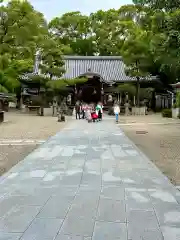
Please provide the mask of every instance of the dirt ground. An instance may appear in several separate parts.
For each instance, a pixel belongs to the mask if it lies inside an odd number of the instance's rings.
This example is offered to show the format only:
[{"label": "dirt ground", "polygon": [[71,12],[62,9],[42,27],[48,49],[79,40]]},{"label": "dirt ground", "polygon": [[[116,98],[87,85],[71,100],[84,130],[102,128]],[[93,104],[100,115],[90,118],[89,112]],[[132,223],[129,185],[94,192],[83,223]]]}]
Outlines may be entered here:
[{"label": "dirt ground", "polygon": [[163,118],[158,115],[151,115],[153,116],[139,117],[121,117],[119,126],[123,129],[125,133],[136,145],[143,153],[151,159],[155,164],[170,180],[174,184],[178,186],[180,185],[180,121],[176,120]]},{"label": "dirt ground", "polygon": [[[24,140],[47,140],[51,136],[55,134],[67,125],[70,121],[72,117],[66,117],[67,122],[61,123],[57,122],[57,117],[47,117],[33,116],[17,113],[5,113],[5,123],[0,124],[0,176],[7,171],[13,166],[23,159],[26,156],[36,148],[40,145],[35,142],[27,145],[19,143],[15,143],[15,141]],[[4,141],[8,141],[8,144],[1,143]]]},{"label": "dirt ground", "polygon": [[10,169],[20,161],[22,160],[35,149],[38,145],[34,145],[20,146],[6,145],[8,146],[0,146],[0,176],[6,172]]},{"label": "dirt ground", "polygon": [[72,117],[66,117],[67,122],[60,123],[57,121],[57,117],[47,117],[43,116],[43,117],[39,116],[24,114],[18,113],[14,113],[8,112],[10,113],[5,113],[5,123],[1,124],[0,127],[0,139],[41,139],[45,140],[56,133],[64,127],[71,118]]}]

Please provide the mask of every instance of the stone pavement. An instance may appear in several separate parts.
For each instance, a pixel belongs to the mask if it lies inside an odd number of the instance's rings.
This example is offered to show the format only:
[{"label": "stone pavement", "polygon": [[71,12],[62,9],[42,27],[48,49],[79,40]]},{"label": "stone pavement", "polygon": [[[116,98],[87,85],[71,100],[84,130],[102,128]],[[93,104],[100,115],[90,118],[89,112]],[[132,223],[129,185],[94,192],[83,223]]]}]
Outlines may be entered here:
[{"label": "stone pavement", "polygon": [[123,240],[180,240],[180,192],[174,188],[168,180],[133,144],[115,124],[112,120],[105,119],[99,123],[88,123],[82,120],[73,122],[66,128],[51,138],[14,167],[5,175],[0,178],[0,240]]}]

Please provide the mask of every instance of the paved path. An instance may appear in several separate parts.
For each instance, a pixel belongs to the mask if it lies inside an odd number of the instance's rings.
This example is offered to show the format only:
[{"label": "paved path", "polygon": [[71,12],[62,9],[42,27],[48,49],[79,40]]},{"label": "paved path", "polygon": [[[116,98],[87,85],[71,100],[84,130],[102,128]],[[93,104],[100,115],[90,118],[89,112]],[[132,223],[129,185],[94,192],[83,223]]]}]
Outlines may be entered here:
[{"label": "paved path", "polygon": [[70,126],[60,132],[45,143],[22,161],[1,178],[0,187],[0,240],[92,240],[180,240],[180,194],[149,160],[141,153],[119,129],[112,120],[105,120],[101,123],[88,123],[82,120],[72,122]]}]

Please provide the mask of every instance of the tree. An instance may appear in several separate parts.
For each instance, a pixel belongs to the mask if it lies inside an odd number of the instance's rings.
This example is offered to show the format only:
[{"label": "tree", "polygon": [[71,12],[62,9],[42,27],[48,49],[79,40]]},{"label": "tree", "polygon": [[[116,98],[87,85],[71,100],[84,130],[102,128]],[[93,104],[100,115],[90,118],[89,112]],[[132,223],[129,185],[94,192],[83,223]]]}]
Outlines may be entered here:
[{"label": "tree", "polygon": [[50,38],[44,43],[44,44],[42,47],[41,56],[42,64],[40,64],[40,69],[43,75],[44,74],[46,77],[48,74],[48,77],[51,81],[55,75],[58,78],[60,78],[65,71],[63,67],[64,63],[61,56],[62,55],[61,48],[58,43]]},{"label": "tree", "polygon": [[171,11],[178,9],[180,5],[180,0],[133,0],[134,3],[137,4],[145,6],[147,5],[148,6],[155,10],[158,9],[162,10]]},{"label": "tree", "polygon": [[44,106],[45,96],[46,95],[48,90],[52,90],[50,87],[52,86],[51,82],[55,80],[60,79],[62,75],[65,71],[63,67],[64,63],[61,56],[62,55],[60,45],[59,47],[58,43],[49,36],[48,35],[46,40],[41,46],[41,51],[40,53],[41,61],[39,64],[40,75],[35,75],[31,77],[33,81],[37,83],[43,91],[41,95],[42,97],[41,115],[43,115],[43,110]]},{"label": "tree", "polygon": [[151,3],[156,1],[148,1],[148,4],[146,6],[140,5],[131,6],[131,5],[121,7],[119,11],[121,19],[125,19],[126,25],[126,37],[124,41],[123,45],[121,49],[121,53],[127,66],[127,73],[131,75],[139,78],[141,76],[150,75],[157,76],[166,88],[170,84],[179,81],[180,73],[180,64],[179,52],[180,54],[179,41],[180,37],[179,32],[179,10],[171,12],[166,11],[159,9],[154,10],[150,4]]},{"label": "tree", "polygon": [[166,13],[162,11],[154,13],[151,24],[151,43],[150,47],[153,54],[154,68],[151,68],[151,72],[159,76],[160,80],[166,85],[174,83],[179,79],[180,75],[180,70],[179,66],[180,58],[179,52],[180,48],[180,43],[179,38],[180,40],[179,29],[179,19],[180,13],[177,9],[177,11]]},{"label": "tree", "polygon": [[20,87],[19,79],[19,75],[23,74],[24,72],[28,72],[32,71],[34,56],[36,49],[44,40],[44,36],[48,34],[48,28],[45,20],[42,14],[34,10],[31,4],[26,1],[13,0],[9,2],[6,6],[2,5],[0,7],[0,70],[4,80],[3,81],[1,77],[1,84],[3,91],[14,92]]},{"label": "tree", "polygon": [[180,75],[180,69],[179,65],[180,61],[180,43],[179,24],[180,10],[179,12],[180,1],[178,0],[134,0],[133,2],[142,6],[148,6],[148,7],[152,13],[149,23],[149,29],[148,29],[151,33],[151,43],[149,47],[153,55],[153,65],[149,69],[152,74],[158,75],[160,79],[166,87],[169,84],[179,81]]},{"label": "tree", "polygon": [[89,18],[88,16],[83,15],[79,12],[70,12],[58,17],[54,18],[49,24],[49,28],[50,30],[58,41],[61,44],[69,47],[68,52],[71,54],[86,56],[87,55],[93,55],[95,52],[92,33],[91,32],[91,28]]},{"label": "tree", "polygon": [[[129,98],[130,95],[131,100],[135,101],[134,100],[134,96],[136,95],[136,88],[133,82],[132,83],[128,83],[118,84],[118,86],[117,86],[115,91],[121,94],[121,96],[126,96],[127,93]],[[141,88],[139,91],[139,96],[140,100],[149,99],[151,98],[153,90],[153,88]]]},{"label": "tree", "polygon": [[149,47],[150,41],[150,37],[148,33],[141,30],[141,28],[135,26],[133,32],[129,38],[125,41],[121,51],[124,58],[125,63],[127,67],[126,70],[126,74],[136,79],[137,83],[137,91],[136,96],[137,102],[137,106],[139,106],[140,102],[140,95],[139,97],[140,91],[140,79],[144,77],[144,78],[148,75],[150,75],[149,68],[153,63],[153,61]]},{"label": "tree", "polygon": [[96,52],[97,54],[102,56],[113,55],[119,55],[121,46],[122,46],[123,40],[122,35],[122,25],[119,24],[119,15],[117,11],[113,9],[109,9],[111,10],[105,11],[100,10],[90,15],[91,26],[92,28],[94,38],[94,42],[96,47]]},{"label": "tree", "polygon": [[[149,75],[158,76],[165,86],[180,80],[180,10],[179,6],[180,0],[133,0],[135,4],[125,5],[116,10],[112,9],[106,11],[100,10],[87,16],[78,12],[70,12],[55,18],[48,24],[45,20],[43,14],[36,11],[28,1],[12,0],[6,5],[0,5],[0,86],[3,91],[15,92],[19,87],[19,75],[25,72],[31,72],[33,65],[34,55],[39,48],[41,50],[43,63],[40,67],[42,74],[39,79],[41,85],[48,89],[49,84],[51,89],[61,89],[65,84],[70,85],[79,80],[74,80],[62,81],[63,65],[62,55],[80,55],[84,56],[89,55],[122,55],[127,66],[127,73],[139,82],[140,78]],[[53,76],[57,77],[56,85]]]},{"label": "tree", "polygon": [[91,14],[89,17],[83,15],[79,12],[73,12],[67,13],[60,17],[54,19],[50,22],[49,27],[50,30],[55,39],[65,46],[68,46],[68,54],[80,55],[84,56],[101,55],[119,55],[120,49],[122,45],[123,41],[124,34],[125,28],[125,21],[124,24],[119,24],[120,19],[118,11],[111,9],[107,11],[101,10]]},{"label": "tree", "polygon": [[31,4],[26,1],[13,0],[8,3],[7,6],[0,6],[0,46],[1,46],[0,50],[1,54],[8,53],[10,54],[12,59],[27,58],[33,58],[38,44],[42,37],[48,33],[48,30],[46,22],[42,14],[34,10]]},{"label": "tree", "polygon": [[41,109],[41,114],[43,117],[43,110],[45,102],[46,96],[50,93],[57,96],[57,94],[60,98],[62,94],[63,93],[61,92],[66,90],[68,86],[71,86],[76,84],[80,82],[81,83],[86,81],[86,79],[85,78],[81,78],[66,80],[62,78],[62,76],[65,72],[64,66],[64,62],[62,56],[61,47],[58,43],[58,42],[54,40],[49,36],[41,47],[42,47],[40,55],[41,55],[41,62],[39,65],[40,74],[32,76],[31,78],[33,82],[34,82],[44,91],[41,91],[42,100]]},{"label": "tree", "polygon": [[134,85],[129,83],[122,83],[124,84],[119,84],[117,87],[117,92],[122,93],[120,94],[124,94],[129,93],[127,94],[132,96],[131,97],[135,95],[136,91],[136,89]]}]

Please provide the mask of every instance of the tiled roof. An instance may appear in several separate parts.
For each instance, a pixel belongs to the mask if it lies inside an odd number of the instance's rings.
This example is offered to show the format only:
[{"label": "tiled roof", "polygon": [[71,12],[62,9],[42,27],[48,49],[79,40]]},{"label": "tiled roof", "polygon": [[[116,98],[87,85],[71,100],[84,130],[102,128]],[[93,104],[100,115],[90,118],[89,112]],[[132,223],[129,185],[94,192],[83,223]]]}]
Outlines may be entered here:
[{"label": "tiled roof", "polygon": [[[125,73],[125,65],[123,61],[122,57],[118,56],[63,56],[65,72],[65,73],[62,77],[62,79],[73,79],[82,76],[92,75],[96,75],[100,77],[101,80],[108,83],[119,82],[125,82],[134,81],[138,80],[134,77],[127,76]],[[36,56],[36,60],[35,61],[33,74],[39,74],[39,65],[40,61],[38,56]],[[158,79],[155,77],[149,76],[147,77],[142,77],[140,80],[150,81],[154,79]],[[20,77],[23,79],[27,79],[29,74],[25,74],[26,75]],[[53,78],[56,79],[56,77]]]},{"label": "tiled roof", "polygon": [[129,81],[132,79],[126,75],[125,72],[125,65],[122,60],[122,57],[101,56],[64,56],[65,64],[65,68],[66,72],[62,78],[69,79],[77,78],[78,77],[83,75],[87,75],[90,73],[96,74],[96,75],[100,76],[103,81],[108,82],[125,81]]}]

